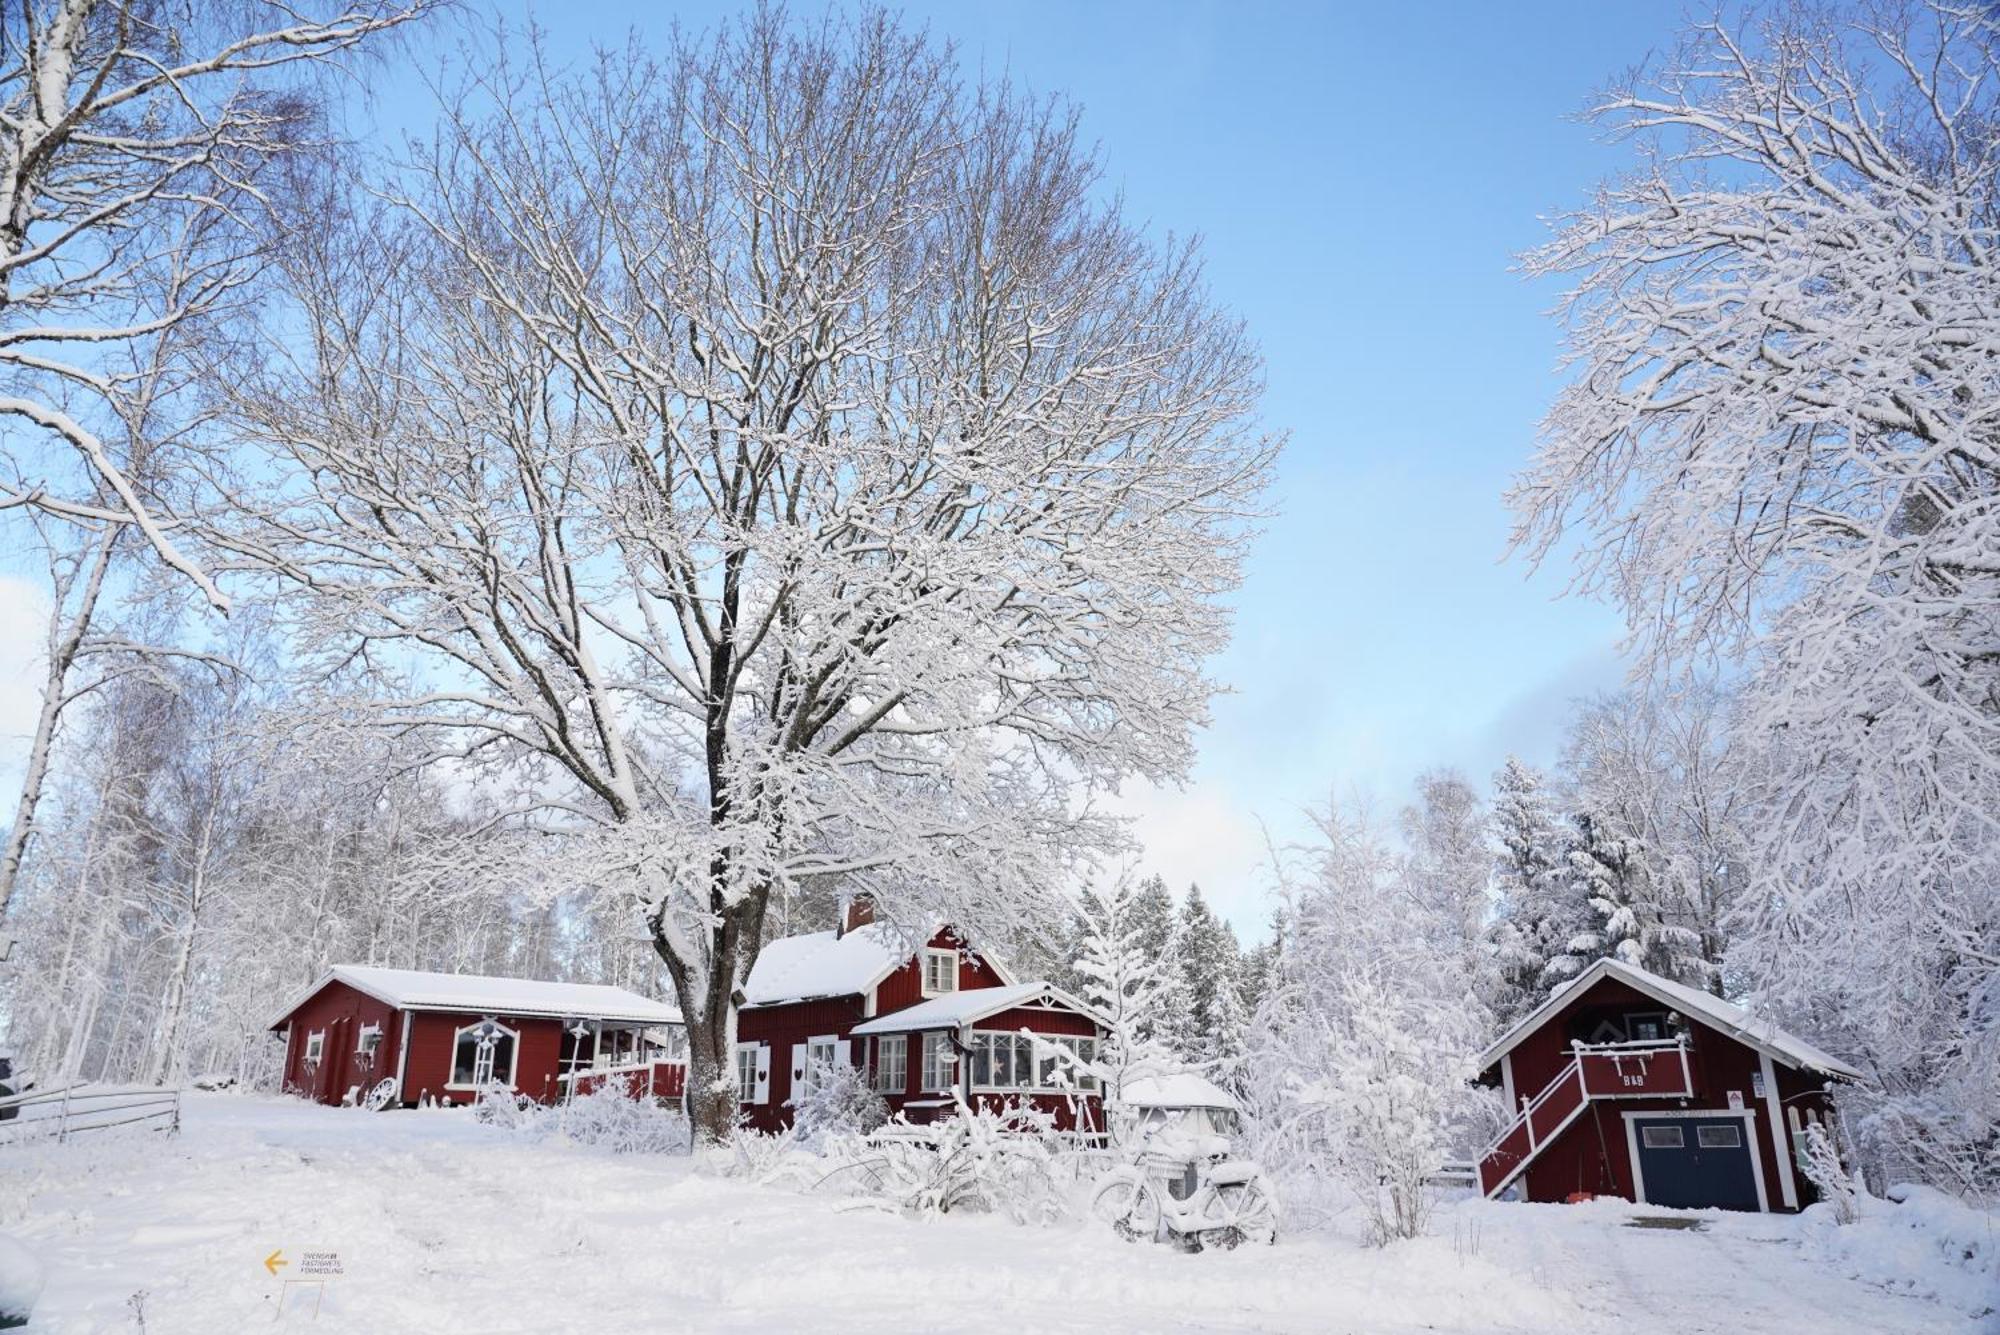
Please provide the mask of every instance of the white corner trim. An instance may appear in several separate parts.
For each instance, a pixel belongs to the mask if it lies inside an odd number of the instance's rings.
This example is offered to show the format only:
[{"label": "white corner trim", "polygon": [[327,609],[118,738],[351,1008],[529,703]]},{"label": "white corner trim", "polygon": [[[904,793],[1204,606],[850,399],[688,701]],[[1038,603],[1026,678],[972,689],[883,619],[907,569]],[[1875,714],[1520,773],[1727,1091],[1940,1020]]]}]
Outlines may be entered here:
[{"label": "white corner trim", "polygon": [[1500,1065],[1501,1070],[1503,1093],[1505,1104],[1510,1116],[1517,1115],[1519,1110],[1516,1098],[1514,1078],[1511,1063],[1511,1052],[1502,1056]]},{"label": "white corner trim", "polygon": [[396,1083],[396,1096],[399,1101],[406,1097],[405,1090],[412,1024],[415,1013],[405,1010],[397,1010],[396,1014],[399,1024],[400,1049],[397,1068]]},{"label": "white corner trim", "polygon": [[1770,1135],[1777,1165],[1781,1198],[1786,1210],[1797,1210],[1799,1202],[1794,1169],[1773,1061],[1768,1053],[1760,1053],[1760,1070],[1765,1092],[1765,1101],[1772,1129]]},{"label": "white corner trim", "polygon": [[1759,1211],[1768,1213],[1770,1209],[1757,1137],[1754,1108],[1733,1109],[1723,1108],[1644,1112],[1627,1110],[1623,1112],[1634,1187],[1635,1203],[1650,1203],[1645,1191],[1636,1126],[1638,1120],[1716,1120],[1740,1117],[1745,1125],[1745,1145],[1749,1149]]}]

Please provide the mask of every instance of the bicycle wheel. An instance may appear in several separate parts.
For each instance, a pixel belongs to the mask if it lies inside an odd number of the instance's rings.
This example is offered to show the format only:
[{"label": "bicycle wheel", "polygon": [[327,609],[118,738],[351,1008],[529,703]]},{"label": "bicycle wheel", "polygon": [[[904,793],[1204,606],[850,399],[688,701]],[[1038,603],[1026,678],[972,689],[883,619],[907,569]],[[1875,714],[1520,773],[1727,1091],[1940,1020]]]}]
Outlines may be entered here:
[{"label": "bicycle wheel", "polygon": [[1205,1243],[1231,1249],[1246,1242],[1264,1244],[1275,1243],[1277,1216],[1275,1204],[1268,1192],[1255,1180],[1219,1186],[1216,1190],[1218,1214],[1223,1222],[1220,1227],[1202,1230]]},{"label": "bicycle wheel", "polygon": [[1151,1240],[1157,1236],[1161,1214],[1161,1203],[1151,1184],[1136,1174],[1118,1174],[1099,1187],[1093,1198],[1091,1208],[1093,1216],[1109,1224],[1118,1235],[1128,1241]]}]

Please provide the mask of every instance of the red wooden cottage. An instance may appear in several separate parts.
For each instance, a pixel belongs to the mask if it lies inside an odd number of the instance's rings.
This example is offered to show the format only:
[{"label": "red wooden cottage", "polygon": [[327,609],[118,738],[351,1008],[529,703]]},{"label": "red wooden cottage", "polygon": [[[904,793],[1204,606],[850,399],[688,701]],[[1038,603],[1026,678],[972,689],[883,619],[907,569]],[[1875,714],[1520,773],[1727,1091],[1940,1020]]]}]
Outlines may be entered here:
[{"label": "red wooden cottage", "polygon": [[337,965],[288,1005],[269,1027],[286,1033],[284,1089],[333,1105],[369,1100],[412,1106],[424,1101],[468,1102],[493,1083],[546,1103],[613,1079],[638,1092],[679,1099],[685,1079],[685,1032],[678,1009],[617,987]]},{"label": "red wooden cottage", "polygon": [[1088,1070],[1104,1031],[1102,1019],[1082,1002],[1046,982],[1017,980],[997,958],[976,951],[950,927],[939,927],[920,946],[893,925],[876,922],[864,898],[848,906],[841,929],[774,940],[763,948],[744,987],[736,1051],[739,1096],[746,1123],[761,1130],[777,1130],[792,1121],[792,1103],[821,1064],[842,1063],[860,1067],[892,1111],[918,1123],[951,1113],[955,1094],[975,1108],[1023,1101],[1052,1114],[1059,1129],[1095,1133],[1104,1126],[1097,1080]]},{"label": "red wooden cottage", "polygon": [[1483,1082],[1499,1085],[1517,1117],[1477,1163],[1480,1188],[1491,1198],[1518,1186],[1528,1201],[1560,1202],[1578,1195],[1610,1195],[1658,1206],[1790,1211],[1810,1202],[1811,1188],[1795,1163],[1803,1128],[1828,1116],[1827,1081],[1858,1078],[1860,1072],[1726,1001],[1619,961],[1596,962],[1501,1037],[1481,1056]]}]

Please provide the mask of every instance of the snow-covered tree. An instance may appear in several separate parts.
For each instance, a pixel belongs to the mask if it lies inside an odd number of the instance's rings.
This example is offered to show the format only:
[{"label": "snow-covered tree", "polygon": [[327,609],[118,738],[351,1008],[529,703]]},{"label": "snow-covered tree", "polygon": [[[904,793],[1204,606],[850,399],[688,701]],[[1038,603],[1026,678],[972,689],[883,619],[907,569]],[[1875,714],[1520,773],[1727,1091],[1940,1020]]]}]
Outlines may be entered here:
[{"label": "snow-covered tree", "polygon": [[1589,926],[1581,901],[1568,894],[1567,867],[1568,838],[1549,798],[1542,773],[1511,756],[1495,776],[1489,823],[1496,848],[1492,873],[1497,915],[1488,930],[1494,964],[1487,1001],[1500,1023],[1510,1023],[1534,1008],[1546,997],[1551,981],[1550,964],[1568,951],[1570,941]]},{"label": "snow-covered tree", "polygon": [[1182,990],[1187,1000],[1188,1026],[1177,1047],[1182,1057],[1190,1063],[1218,1071],[1240,1056],[1242,1029],[1247,1017],[1242,1002],[1240,979],[1242,953],[1232,927],[1208,907],[1197,885],[1191,885],[1181,912],[1179,926]]},{"label": "snow-covered tree", "polygon": [[1462,1145],[1464,1120],[1475,1100],[1470,1087],[1475,1054],[1486,1036],[1464,959],[1435,949],[1436,910],[1396,891],[1397,856],[1361,812],[1331,807],[1317,815],[1318,838],[1280,867],[1286,925],[1273,978],[1250,1029],[1244,1083],[1264,1160],[1309,1202],[1319,1179],[1333,1175],[1361,1203],[1376,1241],[1418,1235],[1434,1198],[1426,1180]]},{"label": "snow-covered tree", "polygon": [[773,902],[806,877],[842,875],[899,921],[946,916],[1001,950],[1060,911],[1056,886],[1112,836],[1077,790],[1183,773],[1212,688],[1202,667],[1228,633],[1225,602],[1276,443],[1253,424],[1259,364],[1238,323],[1209,303],[1192,250],[1150,241],[1105,195],[1069,110],[999,88],[963,89],[946,48],[877,12],[811,25],[766,9],[708,40],[680,35],[664,53],[619,49],[580,73],[495,52],[494,73],[450,99],[437,140],[378,189],[382,209],[355,217],[329,187],[323,226],[290,238],[282,258],[292,302],[262,334],[288,351],[229,368],[230,423],[264,451],[225,500],[256,520],[214,539],[287,583],[303,656],[357,722],[431,739],[435,757],[518,794],[519,820],[549,833],[545,846],[619,895],[650,933],[689,1022],[695,1123],[711,1139],[732,1122],[735,1011]]},{"label": "snow-covered tree", "polygon": [[35,545],[50,554],[52,619],[38,714],[0,867],[0,926],[19,880],[64,712],[90,686],[72,679],[83,661],[108,649],[102,614],[107,578],[118,561],[145,549],[219,609],[229,604],[187,542],[185,519],[174,512],[188,497],[190,437],[205,415],[190,399],[189,344],[255,274],[278,165],[314,145],[316,113],[310,75],[434,6],[431,0],[165,7],[142,0],[23,0],[0,11],[0,423],[0,511],[33,518]]},{"label": "snow-covered tree", "polygon": [[1576,976],[1597,959],[1611,957],[1680,982],[1702,983],[1708,976],[1700,951],[1700,937],[1689,929],[1668,922],[1662,912],[1643,840],[1625,830],[1615,816],[1583,811],[1573,816],[1575,835],[1569,847],[1566,883],[1570,895],[1587,903],[1592,919],[1549,964],[1548,975],[1559,980]]},{"label": "snow-covered tree", "polygon": [[1401,811],[1400,823],[1407,854],[1404,879],[1409,891],[1423,901],[1430,917],[1442,924],[1447,934],[1439,943],[1447,949],[1468,950],[1484,936],[1491,907],[1488,885],[1494,864],[1486,835],[1487,814],[1477,792],[1456,769],[1432,769],[1418,776],[1416,800]]},{"label": "snow-covered tree", "polygon": [[1107,1019],[1107,1030],[1097,1056],[1107,1098],[1115,1101],[1126,1082],[1178,1067],[1179,1061],[1172,1046],[1158,1036],[1156,1022],[1162,1001],[1173,989],[1173,965],[1154,949],[1152,939],[1156,924],[1147,903],[1157,878],[1137,883],[1127,874],[1085,887],[1079,907],[1082,933],[1076,968],[1083,981],[1083,998]]},{"label": "snow-covered tree", "polygon": [[1618,598],[1642,648],[1664,672],[1715,653],[1744,664],[1742,727],[1768,765],[1730,966],[1754,983],[1753,1002],[1785,1012],[1871,1065],[1888,1102],[1942,1111],[1904,1150],[1993,1142],[2000,1125],[2000,563],[1992,559],[2000,483],[2000,429],[1986,409],[2000,388],[1990,353],[2000,306],[1994,259],[2000,186],[2000,40],[1987,7],[1934,1],[1851,11],[1788,6],[1744,27],[1702,23],[1668,61],[1638,72],[1597,99],[1594,119],[1643,147],[1636,169],[1554,223],[1555,235],[1524,267],[1571,284],[1562,306],[1575,371],[1546,420],[1538,454],[1513,490],[1518,548],[1539,559],[1562,547],[1577,553],[1583,586]]}]

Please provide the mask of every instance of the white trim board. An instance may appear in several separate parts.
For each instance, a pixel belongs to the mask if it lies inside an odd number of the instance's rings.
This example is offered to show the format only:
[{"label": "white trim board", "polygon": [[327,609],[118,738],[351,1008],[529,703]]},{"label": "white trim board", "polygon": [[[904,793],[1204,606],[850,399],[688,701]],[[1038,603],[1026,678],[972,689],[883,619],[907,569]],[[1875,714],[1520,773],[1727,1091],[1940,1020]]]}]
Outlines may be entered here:
[{"label": "white trim board", "polygon": [[1735,1109],[1723,1108],[1649,1112],[1628,1110],[1623,1112],[1634,1190],[1635,1204],[1653,1204],[1646,1197],[1636,1126],[1638,1120],[1722,1120],[1739,1117],[1745,1124],[1745,1144],[1750,1153],[1759,1211],[1769,1213],[1770,1208],[1762,1166],[1762,1148],[1758,1139],[1754,1108]]}]

